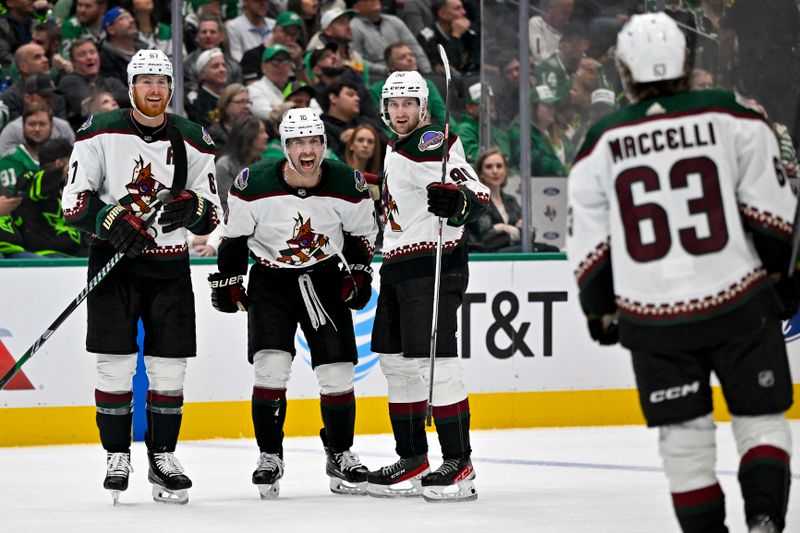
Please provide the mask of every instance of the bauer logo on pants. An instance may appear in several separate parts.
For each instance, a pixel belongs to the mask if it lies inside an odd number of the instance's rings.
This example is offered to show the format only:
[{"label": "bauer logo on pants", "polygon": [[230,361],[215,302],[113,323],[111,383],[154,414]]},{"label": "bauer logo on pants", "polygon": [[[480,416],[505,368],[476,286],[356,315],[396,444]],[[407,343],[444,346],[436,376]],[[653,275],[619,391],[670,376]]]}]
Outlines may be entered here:
[{"label": "bauer logo on pants", "polygon": [[[370,347],[371,337],[377,303],[377,292],[373,286],[371,299],[364,309],[357,311],[354,316],[355,337],[358,354],[358,362],[356,366],[354,380],[359,381],[368,375],[379,362],[379,355],[371,352]],[[298,355],[301,355],[305,363],[311,366],[311,357],[308,345],[302,331],[298,328],[295,340],[296,347]]]},{"label": "bauer logo on pants", "polygon": [[[12,335],[10,331],[0,327],[0,375],[4,375],[8,371],[16,364],[16,361],[4,344],[2,340],[3,337],[11,337]],[[35,390],[33,385],[21,369],[9,382],[3,390]]]}]

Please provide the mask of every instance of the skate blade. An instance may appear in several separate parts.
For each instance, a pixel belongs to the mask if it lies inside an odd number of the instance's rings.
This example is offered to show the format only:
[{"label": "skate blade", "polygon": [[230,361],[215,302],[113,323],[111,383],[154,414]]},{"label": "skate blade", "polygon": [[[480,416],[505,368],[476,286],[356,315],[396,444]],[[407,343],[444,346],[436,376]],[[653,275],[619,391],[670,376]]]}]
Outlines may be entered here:
[{"label": "skate blade", "polygon": [[188,490],[184,489],[178,490],[169,490],[162,486],[153,484],[152,496],[155,502],[169,504],[184,505],[188,503]]},{"label": "skate blade", "polygon": [[354,483],[334,477],[330,477],[330,484],[329,484],[331,492],[335,494],[350,495],[361,496],[367,494],[367,482]]},{"label": "skate blade", "polygon": [[119,498],[121,491],[119,490],[110,490],[111,495],[112,499],[112,505],[117,506],[115,505],[119,505]]},{"label": "skate blade", "polygon": [[454,502],[473,501],[477,499],[478,495],[473,482],[470,480],[466,480],[457,483],[456,485],[440,486],[430,486],[424,487],[422,495],[424,500],[431,503]]},{"label": "skate blade", "polygon": [[280,489],[279,481],[274,482],[276,483],[270,485],[268,484],[257,485],[259,490],[260,498],[263,500],[272,500],[277,499],[279,495]]},{"label": "skate blade", "polygon": [[387,486],[367,483],[367,495],[379,498],[399,498],[418,497],[422,495],[422,488],[419,479],[411,480],[410,486],[405,482],[399,484]]}]

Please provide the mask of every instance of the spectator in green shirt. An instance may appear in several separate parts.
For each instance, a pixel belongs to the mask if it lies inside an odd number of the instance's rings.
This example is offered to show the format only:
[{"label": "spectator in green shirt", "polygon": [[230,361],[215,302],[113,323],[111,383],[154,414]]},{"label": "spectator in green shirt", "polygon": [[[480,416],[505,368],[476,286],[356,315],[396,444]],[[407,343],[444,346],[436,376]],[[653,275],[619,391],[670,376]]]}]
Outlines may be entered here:
[{"label": "spectator in green shirt", "polygon": [[[454,130],[462,142],[467,160],[471,163],[477,161],[481,146],[480,139],[480,108],[482,92],[481,83],[476,83],[468,87],[466,108]],[[490,129],[491,141],[487,144],[499,148],[507,160],[510,155],[510,147],[507,133],[496,126],[496,109],[492,92],[490,86],[489,97],[489,105],[492,122]]]},{"label": "spectator in green shirt", "polygon": [[[569,151],[568,141],[560,128],[556,119],[556,105],[560,99],[554,95],[549,86],[542,85],[535,87],[531,96],[530,159],[530,177],[540,177],[567,176],[566,155]],[[510,132],[511,142],[515,147],[519,145],[520,131],[519,125],[515,125]]]}]

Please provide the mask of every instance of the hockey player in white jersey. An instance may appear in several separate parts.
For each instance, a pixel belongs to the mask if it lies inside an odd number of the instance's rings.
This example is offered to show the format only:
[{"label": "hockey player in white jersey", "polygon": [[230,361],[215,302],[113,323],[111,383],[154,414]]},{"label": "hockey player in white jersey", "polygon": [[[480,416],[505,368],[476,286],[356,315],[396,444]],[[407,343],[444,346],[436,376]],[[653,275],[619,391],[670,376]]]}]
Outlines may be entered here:
[{"label": "hockey player in white jersey", "polygon": [[[462,379],[456,341],[457,313],[467,287],[468,269],[464,224],[480,215],[488,204],[489,192],[466,161],[460,139],[451,134],[447,143],[441,126],[430,124],[428,109],[428,90],[424,79],[415,71],[392,73],[382,89],[381,112],[384,121],[399,137],[388,146],[385,160],[382,199],[385,223],[379,300],[372,335],[372,351],[381,354],[380,364],[388,383],[389,410],[399,461],[369,473],[368,494],[381,497],[422,495],[428,501],[474,500],[477,496],[473,481],[475,475],[471,461],[468,395]],[[444,460],[439,468],[431,473],[427,457],[428,447],[425,428],[429,382],[430,337],[434,296],[434,270],[439,217],[444,217],[442,270],[433,394],[433,414]],[[442,183],[442,157],[447,157],[446,183]]]},{"label": "hockey player in white jersey", "polygon": [[[93,277],[117,251],[127,255],[88,297],[87,350],[97,356],[96,421],[107,456],[107,474],[103,486],[112,492],[115,504],[120,492],[127,489],[131,463],[132,381],[137,361],[137,323],[141,317],[144,328],[144,357],[150,384],[146,404],[148,429],[145,435],[154,500],[167,503],[186,503],[191,482],[174,455],[182,418],[184,376],[187,360],[196,354],[195,314],[186,233],[208,234],[217,226],[219,202],[215,187],[214,143],[202,127],[179,116],[164,112],[173,92],[172,64],[162,51],[144,50],[136,53],[127,67],[130,99],[134,109],[118,110],[91,116],[78,130],[62,200],[65,217],[71,224],[93,235],[89,258],[89,278]],[[168,188],[173,198],[158,215],[154,214],[157,195]],[[154,216],[160,216],[148,231],[145,221]]]},{"label": "hockey player in white jersey", "polygon": [[602,345],[619,342],[631,351],[642,410],[649,426],[660,428],[659,448],[678,520],[683,532],[727,532],[723,492],[715,474],[715,428],[712,416],[711,371],[719,378],[732,419],[733,432],[741,459],[738,476],[750,532],[783,531],[790,484],[791,435],[784,413],[792,404],[792,384],[780,322],[798,310],[797,278],[788,276],[793,216],[796,202],[785,177],[777,141],[763,115],[740,105],[733,94],[717,90],[688,93],[686,40],[675,22],[663,13],[634,16],[619,33],[616,50],[617,64],[632,106],[611,114],[590,129],[569,176],[570,228],[568,234],[568,256],[574,267],[591,336]]},{"label": "hockey player in white jersey", "polygon": [[[248,311],[248,359],[256,373],[252,396],[252,417],[260,455],[252,480],[265,500],[279,496],[279,482],[283,475],[283,429],[286,412],[286,390],[295,353],[295,334],[298,323],[303,331],[320,388],[320,402],[323,426],[320,433],[327,456],[326,468],[332,492],[340,494],[365,494],[367,470],[352,451],[356,410],[354,391],[354,370],[358,357],[351,309],[363,309],[372,295],[371,261],[377,229],[372,201],[363,174],[340,162],[323,159],[326,151],[325,127],[322,121],[309,107],[286,111],[279,128],[285,158],[264,160],[242,170],[231,187],[218,258],[219,273],[209,275],[213,307],[223,312]],[[248,253],[257,261],[250,271],[246,293],[242,276],[247,273]]]}]

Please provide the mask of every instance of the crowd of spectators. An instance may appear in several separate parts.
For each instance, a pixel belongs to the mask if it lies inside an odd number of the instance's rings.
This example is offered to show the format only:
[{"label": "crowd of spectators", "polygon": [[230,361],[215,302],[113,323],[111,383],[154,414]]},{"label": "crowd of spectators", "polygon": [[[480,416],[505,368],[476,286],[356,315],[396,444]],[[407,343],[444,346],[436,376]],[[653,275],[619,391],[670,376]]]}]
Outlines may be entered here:
[{"label": "crowd of spectators", "polygon": [[[183,3],[183,28],[171,28],[171,2],[148,0],[2,0],[0,6],[0,253],[8,258],[85,255],[86,243],[64,223],[59,204],[51,211],[59,190],[46,187],[48,202],[35,184],[56,175],[52,165],[66,162],[54,156],[75,140],[74,132],[91,114],[130,106],[125,66],[138,49],[160,49],[172,57],[175,39],[180,40],[185,116],[205,126],[217,145],[217,172],[224,203],[227,186],[241,168],[265,157],[282,156],[277,128],[285,110],[307,105],[321,114],[328,137],[329,157],[341,159],[368,175],[377,197],[385,145],[393,136],[380,119],[380,92],[387,75],[395,71],[419,70],[428,81],[430,114],[436,124],[445,122],[445,79],[437,44],[444,46],[452,74],[450,127],[461,137],[467,157],[492,191],[492,209],[471,231],[474,251],[518,248],[521,228],[519,190],[502,186],[513,176],[566,176],[591,123],[627,104],[613,61],[616,34],[630,15],[662,5],[686,32],[692,62],[691,85],[696,91],[722,87],[734,90],[773,121],[788,173],[797,178],[798,109],[800,18],[797,0],[664,0],[531,0],[528,42],[520,44],[517,2],[490,1],[466,0],[188,0]],[[530,79],[526,89],[530,103],[530,169],[520,169],[520,46],[528,52]],[[36,226],[31,216],[49,220],[50,235],[37,241],[26,228]],[[195,251],[203,256],[214,253],[212,239],[195,242]],[[53,236],[67,236],[61,249]]]}]

